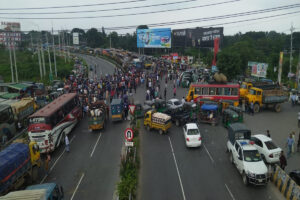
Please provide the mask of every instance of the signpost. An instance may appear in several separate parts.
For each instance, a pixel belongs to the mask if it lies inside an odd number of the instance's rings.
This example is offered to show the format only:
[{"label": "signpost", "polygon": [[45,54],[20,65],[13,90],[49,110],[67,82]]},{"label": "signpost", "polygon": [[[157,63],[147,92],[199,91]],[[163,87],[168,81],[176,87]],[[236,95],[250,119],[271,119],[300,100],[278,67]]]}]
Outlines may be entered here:
[{"label": "signpost", "polygon": [[129,105],[129,109],[131,114],[134,115],[134,113],[136,106],[134,105]]}]

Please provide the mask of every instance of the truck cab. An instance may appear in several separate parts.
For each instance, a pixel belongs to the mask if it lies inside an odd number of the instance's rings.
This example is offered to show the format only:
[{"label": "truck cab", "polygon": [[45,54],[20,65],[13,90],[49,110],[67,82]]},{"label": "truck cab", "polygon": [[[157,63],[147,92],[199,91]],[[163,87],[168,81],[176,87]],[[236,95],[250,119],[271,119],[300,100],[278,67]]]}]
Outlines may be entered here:
[{"label": "truck cab", "polygon": [[45,184],[41,184],[29,186],[25,189],[28,190],[39,190],[43,189],[46,190],[46,200],[63,200],[64,196],[64,192],[62,186],[59,187],[56,183],[43,183]]},{"label": "truck cab", "polygon": [[255,104],[258,104],[261,108],[262,104],[262,100],[263,90],[259,88],[251,87],[251,90],[250,88],[248,95],[247,93],[246,98],[249,103],[252,102]]},{"label": "truck cab", "polygon": [[253,85],[252,83],[248,82],[242,82],[240,89],[240,98],[245,98],[247,94],[248,94],[250,89]]},{"label": "truck cab", "polygon": [[229,153],[230,162],[235,165],[239,172],[242,176],[243,183],[246,185],[250,184],[259,185],[266,185],[269,179],[268,174],[268,170],[253,142],[251,140],[251,132],[244,124],[240,123],[235,123],[228,126],[228,136],[227,149]]}]

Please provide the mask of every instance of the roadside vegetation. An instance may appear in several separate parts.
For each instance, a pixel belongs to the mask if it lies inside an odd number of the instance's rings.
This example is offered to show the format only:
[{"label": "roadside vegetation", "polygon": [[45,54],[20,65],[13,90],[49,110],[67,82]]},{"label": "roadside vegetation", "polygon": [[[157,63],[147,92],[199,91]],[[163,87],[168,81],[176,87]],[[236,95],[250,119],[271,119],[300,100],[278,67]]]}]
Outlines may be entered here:
[{"label": "roadside vegetation", "polygon": [[[40,71],[39,66],[38,57],[37,53],[32,53],[31,51],[24,50],[20,51],[16,51],[17,65],[19,81],[31,81],[38,82],[49,83],[49,63],[48,54],[45,50],[44,54],[45,56],[45,61],[46,75],[42,81],[40,78]],[[58,78],[55,77],[54,70],[54,58],[52,53],[51,55],[52,63],[53,79],[62,79],[71,73],[71,70],[73,70],[74,62],[73,60],[68,61],[65,63],[64,57],[56,56],[57,72]],[[5,82],[11,82],[11,74],[10,61],[9,50],[2,48],[0,48],[0,74]]]}]

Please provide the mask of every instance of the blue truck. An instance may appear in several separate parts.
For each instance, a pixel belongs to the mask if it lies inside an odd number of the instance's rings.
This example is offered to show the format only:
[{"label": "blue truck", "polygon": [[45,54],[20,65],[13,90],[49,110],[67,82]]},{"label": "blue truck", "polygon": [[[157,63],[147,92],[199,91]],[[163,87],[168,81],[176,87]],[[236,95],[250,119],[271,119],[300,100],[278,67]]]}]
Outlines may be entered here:
[{"label": "blue truck", "polygon": [[28,144],[22,142],[24,141],[20,141],[10,145],[6,148],[0,152],[0,195],[4,195],[10,191],[18,189],[26,184],[32,183],[37,180],[38,174],[38,169],[40,166],[40,154],[38,146],[35,141]]}]

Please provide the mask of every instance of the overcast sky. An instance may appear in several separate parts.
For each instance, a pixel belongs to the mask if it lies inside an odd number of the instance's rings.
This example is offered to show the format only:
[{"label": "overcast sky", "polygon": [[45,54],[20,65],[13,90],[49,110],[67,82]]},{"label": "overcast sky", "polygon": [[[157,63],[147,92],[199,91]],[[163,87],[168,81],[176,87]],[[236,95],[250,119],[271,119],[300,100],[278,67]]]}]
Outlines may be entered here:
[{"label": "overcast sky", "polygon": [[[219,16],[231,14],[240,13],[296,4],[299,6],[294,8],[260,14],[216,20],[212,20],[204,22],[188,23],[166,26],[174,29],[199,27],[220,24],[224,24],[218,26],[224,26],[224,35],[232,35],[238,32],[244,33],[248,31],[269,31],[274,30],[278,32],[283,32],[288,33],[292,22],[296,31],[300,31],[300,0],[242,0],[238,1],[230,0],[198,0],[177,4],[153,7],[112,11],[105,11],[81,13],[59,14],[40,14],[36,15],[30,14],[15,14],[11,15],[2,13],[32,13],[37,12],[41,13],[52,12],[80,11],[103,10],[110,9],[151,5],[174,2],[187,1],[185,0],[147,0],[136,2],[108,5],[104,5],[84,7],[84,6],[73,8],[40,9],[28,10],[2,10],[5,8],[30,8],[43,7],[83,5],[101,3],[122,2],[135,1],[133,0],[46,0],[0,0],[0,21],[21,22],[21,31],[38,30],[50,30],[53,25],[54,30],[78,28],[87,29],[94,27],[96,28],[134,25],[156,23],[162,23]],[[103,17],[87,19],[48,19],[44,20],[38,19],[6,19],[9,18],[17,18],[26,17],[41,18],[76,17],[118,15],[133,13],[155,12],[158,11],[164,11],[164,12],[131,16],[113,17]],[[284,14],[292,12],[294,14],[279,16],[272,18],[268,18],[231,24],[225,24],[236,21],[241,21],[256,18],[260,18],[268,16]],[[222,4],[167,12],[166,10],[193,7],[211,4],[222,3]],[[117,33],[131,33],[135,30],[118,30]],[[223,2],[231,1],[229,4]]]}]

